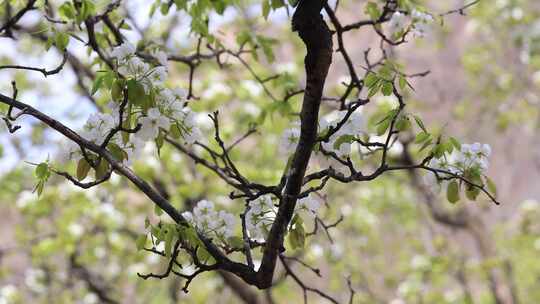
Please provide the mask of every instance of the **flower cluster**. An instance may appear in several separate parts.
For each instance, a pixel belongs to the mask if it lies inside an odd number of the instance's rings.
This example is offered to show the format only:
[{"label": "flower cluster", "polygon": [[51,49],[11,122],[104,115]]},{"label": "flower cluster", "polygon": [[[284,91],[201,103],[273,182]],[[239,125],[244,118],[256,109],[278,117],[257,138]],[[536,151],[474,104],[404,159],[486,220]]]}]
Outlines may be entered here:
[{"label": "flower cluster", "polygon": [[394,12],[388,24],[390,32],[393,34],[399,33],[410,30],[415,37],[424,37],[428,33],[430,29],[430,25],[433,23],[434,19],[432,15],[417,10],[413,10],[410,14],[409,18],[406,13],[403,13],[398,11]]},{"label": "flower cluster", "polygon": [[300,135],[300,130],[299,126],[295,126],[297,127],[290,128],[285,130],[282,135],[281,138],[279,146],[279,151],[283,154],[287,155],[293,152],[295,149],[299,141]]},{"label": "flower cluster", "polygon": [[[111,113],[97,113],[90,115],[81,134],[86,139],[97,144],[101,145],[110,132],[121,124],[135,126],[140,123],[140,129],[134,134],[118,132],[111,138],[110,142],[116,145],[125,152],[127,156],[123,161],[129,163],[134,157],[140,153],[146,142],[155,140],[161,135],[169,133],[176,138],[181,138],[187,144],[192,144],[201,138],[202,134],[195,122],[194,113],[186,106],[187,100],[187,93],[181,89],[170,89],[164,86],[167,76],[167,56],[162,51],[152,52],[153,56],[160,65],[154,67],[137,56],[135,47],[127,41],[113,50],[111,54],[117,65],[117,72],[121,75],[116,81],[121,83],[122,89],[130,90],[130,85],[142,87],[139,91],[134,89],[134,93],[145,96],[136,96],[135,98],[145,98],[151,100],[142,104],[134,103],[131,99],[129,105],[122,109],[119,101],[111,101],[107,106]],[[63,159],[70,160],[76,160],[82,158],[81,152],[77,146],[73,144],[63,151]],[[123,116],[119,117],[122,110]]]},{"label": "flower cluster", "polygon": [[[328,142],[322,142],[322,148],[326,151],[333,152],[340,157],[348,157],[351,152],[351,142],[349,141],[338,142],[341,137],[346,136],[358,137],[365,132],[365,124],[364,119],[360,112],[354,111],[341,127],[329,138]],[[338,111],[321,118],[319,125],[319,132],[324,134],[326,132],[331,128],[336,128],[342,122],[348,111]]]},{"label": "flower cluster", "polygon": [[[491,147],[487,144],[473,143],[475,144],[462,144],[460,150],[455,150],[450,154],[445,154],[439,158],[434,158],[430,161],[429,166],[434,169],[447,171],[449,173],[467,177],[474,176],[482,176],[483,171],[485,171],[489,164],[488,158],[491,154]],[[426,183],[429,185],[436,185],[440,183],[432,172],[426,175]],[[445,174],[441,172],[440,176],[444,176]]]},{"label": "flower cluster", "polygon": [[434,19],[430,14],[425,13],[415,10],[413,10],[411,14],[411,15],[413,19],[413,35],[416,37],[423,37],[429,32],[431,23],[435,20]]},{"label": "flower cluster", "polygon": [[192,213],[188,211],[182,213],[182,214],[186,220],[202,233],[208,236],[214,236],[223,241],[224,241],[233,235],[236,224],[236,217],[230,213],[222,210],[220,211],[216,211],[213,202],[207,200],[203,200],[198,202]]},{"label": "flower cluster", "polygon": [[[248,210],[245,215],[246,227],[250,238],[259,241],[264,241],[268,234],[277,213],[277,209],[273,204],[271,195],[263,195],[249,203]],[[321,205],[321,201],[316,198],[311,194],[306,197],[298,199],[295,209],[295,213],[305,215],[311,217],[315,217]]]},{"label": "flower cluster", "polygon": [[246,228],[249,234],[249,237],[254,240],[263,241],[266,237],[277,213],[277,210],[273,204],[271,195],[264,195],[250,202],[248,208],[249,208],[245,215]]},{"label": "flower cluster", "polygon": [[[334,153],[340,157],[346,157],[350,155],[351,151],[351,141],[340,141],[340,138],[344,136],[349,136],[356,137],[362,135],[365,131],[365,122],[363,117],[360,112],[353,112],[338,130],[330,136],[329,141],[321,143],[324,151]],[[287,154],[293,151],[298,143],[300,136],[300,129],[297,123],[295,127],[285,130],[281,137],[279,148],[282,153]],[[323,134],[331,128],[336,128],[343,120],[347,114],[347,111],[336,111],[320,119],[319,124],[319,133]]]}]

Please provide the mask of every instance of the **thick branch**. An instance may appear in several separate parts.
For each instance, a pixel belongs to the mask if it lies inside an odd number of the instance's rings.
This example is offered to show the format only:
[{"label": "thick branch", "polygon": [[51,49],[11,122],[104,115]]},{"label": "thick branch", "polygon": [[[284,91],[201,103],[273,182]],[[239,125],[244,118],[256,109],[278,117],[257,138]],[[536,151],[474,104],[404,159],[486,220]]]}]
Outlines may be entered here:
[{"label": "thick branch", "polygon": [[319,12],[327,1],[321,0],[301,0],[294,14],[292,22],[293,32],[297,30],[307,49],[307,54],[305,58],[305,65],[307,80],[305,92],[300,116],[301,120],[301,132],[299,142],[294,153],[290,167],[285,174],[286,181],[278,212],[269,234],[261,265],[258,274],[259,288],[267,288],[271,285],[277,257],[282,250],[286,228],[292,217],[298,196],[303,184],[303,180],[313,147],[317,138],[318,114],[325,81],[332,59],[332,43],[331,32]]}]

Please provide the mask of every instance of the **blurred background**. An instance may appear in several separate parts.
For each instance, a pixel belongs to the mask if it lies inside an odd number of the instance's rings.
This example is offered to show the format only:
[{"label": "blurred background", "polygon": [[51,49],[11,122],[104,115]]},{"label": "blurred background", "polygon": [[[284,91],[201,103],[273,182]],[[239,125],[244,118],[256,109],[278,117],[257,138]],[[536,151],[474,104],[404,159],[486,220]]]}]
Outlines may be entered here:
[{"label": "blurred background", "polygon": [[[434,193],[423,184],[423,172],[390,173],[370,182],[347,184],[330,183],[321,196],[325,203],[318,228],[312,225],[305,249],[294,253],[297,258],[318,270],[314,271],[291,259],[290,266],[311,285],[347,303],[351,287],[355,292],[354,303],[540,303],[540,61],[540,1],[531,0],[481,1],[464,12],[441,17],[424,39],[412,39],[402,46],[384,49],[411,74],[430,72],[411,81],[414,88],[407,96],[408,110],[421,116],[428,127],[459,138],[465,143],[489,143],[493,149],[488,173],[497,185],[500,207],[484,199],[449,204],[443,194]],[[117,174],[105,185],[83,191],[59,177],[52,177],[40,198],[32,193],[35,183],[31,164],[56,158],[64,143],[60,137],[27,117],[20,121],[22,129],[12,135],[0,125],[0,303],[302,303],[302,290],[278,268],[275,286],[266,291],[254,290],[227,273],[206,273],[196,279],[187,294],[182,292],[183,281],[172,277],[161,280],[141,280],[136,272],[160,272],[168,261],[136,249],[135,238],[144,231],[145,218],[158,220],[149,201]],[[278,182],[287,158],[276,149],[282,132],[297,118],[301,94],[284,103],[276,99],[304,86],[303,46],[289,26],[291,7],[272,11],[266,21],[262,16],[260,1],[245,0],[221,14],[209,13],[209,32],[231,47],[247,34],[273,49],[273,53],[262,47],[257,58],[246,56],[251,72],[235,56],[224,56],[225,65],[204,61],[195,74],[193,107],[201,113],[197,118],[210,135],[212,126],[205,113],[220,109],[224,137],[232,142],[256,124],[259,132],[237,148],[233,156],[246,176],[270,185]],[[107,103],[106,96],[87,94],[98,67],[94,65],[95,55],[88,55],[84,44],[71,37],[69,49],[81,65],[71,62],[58,74],[43,79],[42,74],[0,69],[0,92],[11,95],[11,81],[16,80],[20,99],[75,128],[81,128],[88,115]],[[190,209],[193,203],[206,197],[226,209],[239,212],[244,204],[228,199],[229,188],[213,174],[166,146],[158,159],[154,146],[148,145],[144,156],[133,164],[136,171],[168,195],[178,209]],[[124,33],[134,44],[141,41],[165,46],[170,54],[191,55],[198,41],[189,31],[190,17],[182,13],[149,13],[152,1],[123,1],[121,11],[130,29]],[[47,51],[38,35],[45,35],[43,15],[36,11],[26,14],[13,38],[0,38],[0,65],[13,64],[55,68],[63,57],[53,48]],[[358,70],[363,69],[365,55],[374,60],[380,56],[380,39],[371,27],[345,34],[345,45]],[[336,53],[327,81],[325,96],[335,96],[344,89],[342,84],[349,76],[344,60]],[[341,1],[337,14],[344,25],[363,19],[366,1]],[[416,1],[434,15],[465,5],[470,1],[425,1]],[[189,67],[170,62],[170,87],[187,87]],[[400,160],[405,155],[420,160],[419,152],[402,142],[393,149],[390,156]],[[396,101],[378,95],[362,112],[367,116]],[[337,109],[337,103],[327,99],[321,110],[323,114]],[[253,77],[265,78],[275,74],[281,75],[261,86]],[[325,299],[309,293],[310,303],[326,303]],[[21,6],[22,1],[4,1],[0,9],[2,17],[8,2]],[[108,3],[96,1],[98,8]]]}]

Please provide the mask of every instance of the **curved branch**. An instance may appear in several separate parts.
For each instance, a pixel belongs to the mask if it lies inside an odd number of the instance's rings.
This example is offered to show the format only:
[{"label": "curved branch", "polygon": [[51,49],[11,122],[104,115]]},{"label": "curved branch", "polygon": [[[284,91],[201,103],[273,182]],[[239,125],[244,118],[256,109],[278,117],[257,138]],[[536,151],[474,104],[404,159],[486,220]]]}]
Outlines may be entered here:
[{"label": "curved branch", "polygon": [[301,131],[299,141],[292,159],[290,168],[283,174],[286,180],[277,215],[269,233],[260,268],[257,274],[260,287],[267,288],[271,285],[277,257],[283,250],[283,244],[286,228],[292,217],[298,196],[303,184],[303,180],[312,151],[317,138],[318,114],[325,81],[332,59],[332,35],[320,12],[326,2],[322,0],[301,0],[294,14],[292,22],[293,32],[297,30],[307,49],[307,54],[305,58],[305,66],[307,79],[305,92],[301,112]]}]

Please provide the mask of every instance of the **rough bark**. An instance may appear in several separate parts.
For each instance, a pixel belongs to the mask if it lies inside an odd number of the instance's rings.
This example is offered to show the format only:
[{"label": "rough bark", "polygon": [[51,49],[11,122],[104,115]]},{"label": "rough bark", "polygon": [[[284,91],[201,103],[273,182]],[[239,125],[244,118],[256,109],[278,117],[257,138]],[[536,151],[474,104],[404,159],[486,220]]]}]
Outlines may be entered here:
[{"label": "rough bark", "polygon": [[300,115],[301,123],[301,134],[289,168],[285,175],[286,180],[282,197],[276,217],[267,239],[261,266],[258,272],[259,289],[271,286],[273,273],[276,265],[277,256],[283,251],[283,243],[288,225],[292,218],[298,195],[301,189],[307,166],[317,137],[318,115],[324,84],[332,59],[332,35],[320,12],[326,2],[322,0],[301,0],[293,16],[292,23],[293,31],[297,31],[306,46],[307,52],[305,59],[306,81],[306,87]]}]

